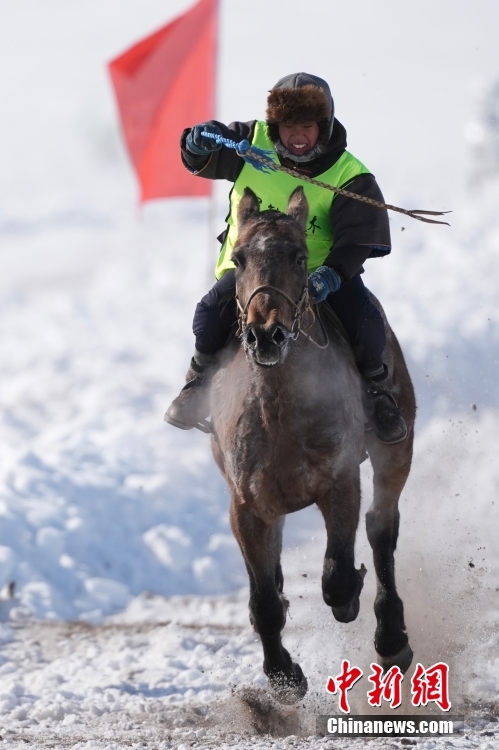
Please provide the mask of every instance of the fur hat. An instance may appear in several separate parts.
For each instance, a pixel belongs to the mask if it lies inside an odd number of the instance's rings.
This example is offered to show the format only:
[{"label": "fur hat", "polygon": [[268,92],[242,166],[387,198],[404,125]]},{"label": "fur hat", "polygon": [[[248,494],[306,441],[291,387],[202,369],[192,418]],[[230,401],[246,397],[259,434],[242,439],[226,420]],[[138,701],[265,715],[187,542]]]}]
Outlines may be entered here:
[{"label": "fur hat", "polygon": [[334,117],[334,104],[328,84],[319,77],[304,73],[299,73],[284,77],[270,90],[267,102],[266,122],[269,137],[275,144],[280,146],[278,124],[283,123],[289,124],[307,122],[317,122],[319,126],[319,136],[318,143],[313,153],[299,157],[291,157],[300,161],[307,161],[324,151],[332,132]]},{"label": "fur hat", "polygon": [[267,104],[266,120],[268,125],[283,123],[291,124],[295,123],[329,121],[331,109],[323,90],[314,84],[308,84],[299,88],[273,88],[269,93]]}]

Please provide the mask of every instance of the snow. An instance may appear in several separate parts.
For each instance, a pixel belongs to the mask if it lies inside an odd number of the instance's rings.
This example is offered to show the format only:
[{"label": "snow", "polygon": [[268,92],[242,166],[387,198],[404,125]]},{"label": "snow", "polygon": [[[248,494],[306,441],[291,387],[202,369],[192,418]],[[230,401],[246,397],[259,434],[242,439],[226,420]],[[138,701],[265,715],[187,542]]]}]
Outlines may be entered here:
[{"label": "snow", "polygon": [[[143,237],[132,250],[120,250],[131,241],[118,233],[113,242],[105,237],[99,264],[94,256],[61,258],[62,247],[71,246],[73,234],[69,229],[44,252],[44,283],[35,284],[22,253],[16,277],[10,270],[10,291],[0,304],[2,337],[5,354],[1,362],[2,443],[7,447],[1,471],[2,498],[0,536],[0,583],[15,580],[19,595],[17,613],[28,611],[38,617],[95,618],[122,608],[129,595],[148,589],[165,594],[184,592],[215,592],[242,583],[241,566],[228,526],[226,493],[212,465],[203,436],[172,434],[162,422],[162,414],[182,380],[182,372],[188,361],[188,317],[179,324],[179,274],[194,280],[197,258],[174,275],[157,246],[165,240],[158,235],[148,247]],[[184,242],[200,243],[204,207],[189,208],[186,201],[184,211],[200,221],[191,233],[184,231]],[[174,223],[171,208],[161,222],[165,235],[179,237],[186,217]],[[85,241],[91,248],[101,242],[100,232],[90,231]],[[24,250],[28,241],[14,237],[8,241]],[[191,292],[201,293],[202,277]],[[0,260],[12,266],[13,254]]]},{"label": "snow", "polygon": [[[324,693],[326,677],[346,646],[352,654],[357,638],[338,634],[332,640],[333,618],[320,603],[320,569],[317,565],[317,544],[305,545],[299,564],[288,580],[292,603],[285,638],[286,645],[299,655],[305,671],[312,679],[311,690],[298,706],[279,706],[269,697],[260,667],[260,643],[246,622],[246,593],[213,597],[172,597],[168,599],[144,594],[133,599],[125,612],[107,619],[105,626],[95,627],[84,623],[31,621],[24,624],[12,623],[3,641],[0,671],[0,720],[4,742],[15,748],[31,742],[37,747],[182,747],[207,748],[224,747],[245,748],[333,747],[316,733],[315,716],[332,712],[337,701]],[[452,745],[469,749],[485,739],[495,748],[499,740],[499,722],[488,711],[467,711],[467,738],[452,739]],[[351,699],[354,713],[366,713],[360,682]],[[449,744],[448,736],[418,741],[418,747],[444,748]],[[355,662],[363,665],[370,648],[366,640]],[[333,746],[349,747],[352,741],[336,739]],[[310,632],[310,611],[318,612],[314,619],[314,631]],[[374,748],[385,747],[383,739],[370,741]],[[300,590],[305,604],[294,607]],[[307,583],[304,587],[302,572],[307,570]]]},{"label": "snow", "polygon": [[[363,528],[359,529],[357,559],[369,568],[358,621],[345,628],[334,622],[319,593],[324,534],[319,514],[312,509],[288,519],[283,565],[291,608],[284,639],[309,678],[310,691],[301,705],[283,709],[267,696],[260,646],[248,624],[246,575],[228,524],[228,493],[212,461],[206,435],[184,433],[162,423],[163,412],[180,387],[192,351],[190,321],[195,303],[211,284],[216,249],[208,234],[208,207],[203,200],[172,199],[136,208],[136,185],[119,136],[105,62],[188,6],[187,0],[123,2],[88,0],[84,5],[28,0],[6,8],[0,28],[1,140],[0,233],[0,736],[10,746],[111,748],[142,743],[148,747],[331,747],[315,735],[314,714],[332,710],[323,688],[328,675],[345,655],[367,670],[372,659],[374,566]],[[392,214],[393,255],[367,264],[365,281],[381,299],[407,355],[420,406],[413,472],[401,498],[402,522],[396,569],[412,645],[421,662],[449,661],[454,702],[478,720],[469,737],[451,741],[457,747],[499,747],[497,725],[478,706],[495,713],[499,693],[497,551],[499,399],[497,385],[499,238],[497,177],[467,190],[467,141],[477,116],[477,97],[497,80],[497,6],[485,0],[473,4],[420,1],[412,11],[391,0],[356,0],[339,8],[318,0],[312,9],[326,18],[313,33],[297,34],[297,16],[280,0],[271,5],[255,0],[250,13],[223,2],[219,107],[221,120],[262,116],[266,89],[290,70],[307,69],[332,81],[338,116],[348,128],[350,149],[372,167],[389,202],[410,208],[453,209],[450,228],[426,226]],[[227,185],[217,185],[217,224],[223,227]],[[370,503],[370,469],[363,464],[363,513]],[[444,739],[418,741],[418,748],[443,748]],[[354,694],[357,712],[365,709],[362,689]],[[348,29],[356,28],[355,55]],[[335,747],[351,746],[351,740],[335,740]]]}]

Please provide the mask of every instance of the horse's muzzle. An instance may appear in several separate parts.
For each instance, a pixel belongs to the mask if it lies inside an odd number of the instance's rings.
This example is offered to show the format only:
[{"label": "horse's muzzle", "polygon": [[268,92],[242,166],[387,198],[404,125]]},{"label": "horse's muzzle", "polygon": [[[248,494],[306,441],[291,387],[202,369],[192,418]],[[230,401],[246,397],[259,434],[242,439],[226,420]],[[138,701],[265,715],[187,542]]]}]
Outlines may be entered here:
[{"label": "horse's muzzle", "polygon": [[251,324],[244,329],[242,338],[246,352],[256,364],[267,367],[271,367],[283,362],[287,354],[288,344],[291,334],[289,330],[281,324],[277,323],[272,325],[267,328],[261,325]]}]

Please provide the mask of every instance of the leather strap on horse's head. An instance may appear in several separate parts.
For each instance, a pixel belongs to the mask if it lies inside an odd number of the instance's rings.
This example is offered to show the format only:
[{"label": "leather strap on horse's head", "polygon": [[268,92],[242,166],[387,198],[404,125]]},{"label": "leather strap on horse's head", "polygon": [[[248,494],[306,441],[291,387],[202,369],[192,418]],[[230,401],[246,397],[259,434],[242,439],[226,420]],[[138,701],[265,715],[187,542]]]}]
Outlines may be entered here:
[{"label": "leather strap on horse's head", "polygon": [[242,306],[237,293],[235,298],[238,309],[239,328],[236,334],[238,337],[242,334],[247,325],[247,319],[249,306],[254,297],[258,294],[266,290],[271,290],[276,292],[287,300],[294,310],[293,320],[291,327],[291,333],[294,334],[298,327],[298,333],[293,337],[296,339],[299,332],[300,322],[304,311],[308,308],[310,308],[308,292],[308,284],[304,285],[297,303],[284,291],[270,284],[266,284],[255,288],[251,293],[244,307]]},{"label": "leather strap on horse's head", "polygon": [[[251,293],[244,307],[242,306],[237,293],[235,298],[238,310],[238,329],[235,335],[240,338],[247,326],[247,319],[249,306],[254,297],[258,294],[266,290],[271,290],[276,292],[287,300],[294,310],[293,318],[290,331],[290,335],[293,340],[296,340],[300,334],[304,335],[309,341],[319,348],[326,348],[329,343],[328,335],[319,316],[318,317],[325,339],[325,345],[320,345],[306,333],[312,327],[316,317],[309,300],[308,281],[303,287],[297,303],[284,291],[272,285],[262,285],[254,289]],[[305,331],[301,325],[303,316],[306,311],[311,312],[312,318],[312,322]]]}]

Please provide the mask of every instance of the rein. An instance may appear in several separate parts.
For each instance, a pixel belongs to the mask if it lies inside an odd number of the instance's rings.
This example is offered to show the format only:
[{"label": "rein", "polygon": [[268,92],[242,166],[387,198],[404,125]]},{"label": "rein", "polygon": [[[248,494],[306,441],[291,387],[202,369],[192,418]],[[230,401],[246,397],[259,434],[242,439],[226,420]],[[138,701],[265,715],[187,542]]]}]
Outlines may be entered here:
[{"label": "rein", "polygon": [[[244,307],[241,304],[238,295],[236,294],[236,302],[238,310],[238,329],[236,333],[236,337],[241,337],[247,327],[247,319],[249,306],[254,297],[265,290],[272,290],[276,292],[286,299],[294,310],[293,320],[290,331],[290,337],[293,341],[297,340],[300,334],[308,340],[315,346],[320,349],[324,349],[328,347],[329,343],[329,338],[317,308],[317,316],[310,304],[307,284],[305,283],[297,303],[285,292],[277,287],[270,285],[262,285],[254,289],[251,293]],[[316,316],[319,322],[325,343],[321,344],[314,339],[308,333],[315,321]],[[312,322],[305,330],[302,326],[302,319],[305,312],[310,312],[312,316]]]}]

